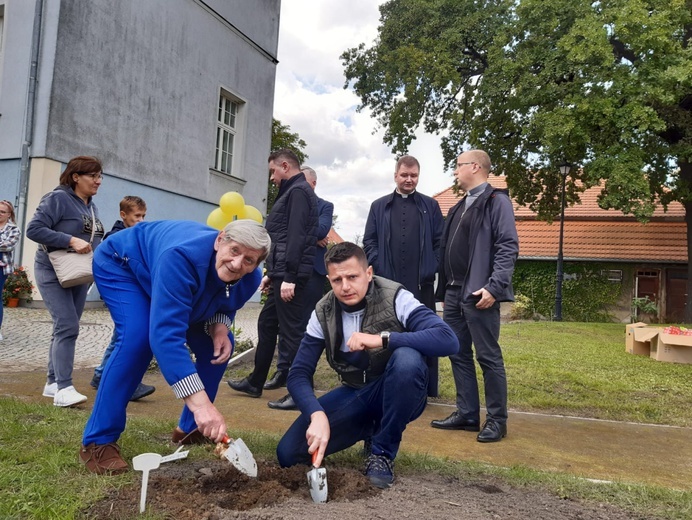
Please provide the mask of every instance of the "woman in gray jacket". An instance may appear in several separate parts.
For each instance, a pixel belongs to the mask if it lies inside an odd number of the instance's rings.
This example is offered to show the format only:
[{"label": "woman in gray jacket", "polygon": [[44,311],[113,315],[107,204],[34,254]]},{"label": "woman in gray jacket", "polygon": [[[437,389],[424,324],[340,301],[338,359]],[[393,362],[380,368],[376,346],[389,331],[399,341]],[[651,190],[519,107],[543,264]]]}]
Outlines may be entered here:
[{"label": "woman in gray jacket", "polygon": [[[60,178],[60,185],[43,197],[26,231],[26,237],[42,245],[36,253],[34,270],[38,288],[53,320],[53,332],[49,352],[47,379],[42,395],[53,398],[54,406],[69,407],[83,402],[88,399],[74,388],[72,380],[75,346],[79,331],[79,322],[84,308],[89,284],[84,284],[64,289],[60,284],[48,256],[48,252],[60,249],[69,249],[81,254],[89,254],[100,242],[105,232],[92,199],[102,183],[102,164],[97,158],[86,156],[72,158]],[[95,229],[93,242],[90,243],[94,223]]]}]

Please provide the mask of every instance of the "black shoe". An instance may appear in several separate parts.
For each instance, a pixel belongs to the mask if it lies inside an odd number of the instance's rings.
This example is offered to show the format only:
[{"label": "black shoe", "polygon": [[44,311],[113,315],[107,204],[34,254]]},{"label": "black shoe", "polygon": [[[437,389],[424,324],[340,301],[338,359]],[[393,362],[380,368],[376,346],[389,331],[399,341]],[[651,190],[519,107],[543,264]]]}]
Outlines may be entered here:
[{"label": "black shoe", "polygon": [[236,391],[244,393],[251,397],[258,398],[262,395],[262,390],[251,385],[248,379],[246,378],[240,380],[229,380],[228,383],[229,386]]},{"label": "black shoe", "polygon": [[263,388],[266,390],[272,390],[287,386],[286,385],[287,377],[288,374],[287,371],[279,371],[277,370],[271,378],[264,384]]},{"label": "black shoe", "polygon": [[434,428],[451,430],[480,431],[480,425],[479,421],[465,419],[460,415],[458,411],[454,411],[451,415],[444,419],[431,421],[431,426]]},{"label": "black shoe", "polygon": [[273,409],[286,410],[293,410],[298,409],[291,395],[287,394],[280,399],[276,401],[268,401],[268,407]]},{"label": "black shoe", "polygon": [[136,401],[140,399],[149,395],[153,394],[156,388],[153,386],[140,383],[134,392],[129,401]]},{"label": "black shoe", "polygon": [[97,377],[95,374],[90,382],[90,386],[95,389],[98,389],[100,382],[100,377]]},{"label": "black shoe", "polygon": [[483,425],[482,431],[478,434],[477,439],[478,442],[486,443],[499,441],[507,435],[507,429],[506,424],[497,422],[491,419],[487,419]]}]

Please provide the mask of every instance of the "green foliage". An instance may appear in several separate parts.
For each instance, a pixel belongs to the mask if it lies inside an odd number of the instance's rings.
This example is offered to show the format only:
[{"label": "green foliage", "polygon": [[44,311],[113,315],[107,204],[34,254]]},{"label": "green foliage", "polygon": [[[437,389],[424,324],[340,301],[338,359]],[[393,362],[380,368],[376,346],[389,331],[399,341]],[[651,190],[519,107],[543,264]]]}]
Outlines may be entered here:
[{"label": "green foliage", "polygon": [[515,294],[515,300],[510,313],[510,318],[513,320],[524,320],[531,319],[536,315],[533,307],[533,303],[529,297],[523,294]]},{"label": "green foliage", "polygon": [[632,303],[632,308],[644,313],[657,317],[658,313],[658,307],[655,301],[649,300],[651,299],[647,296],[643,297],[637,297],[633,298]]},{"label": "green foliage", "polygon": [[470,145],[488,150],[499,172],[508,175],[508,184],[520,204],[529,204],[543,218],[550,220],[559,214],[560,175],[557,167],[565,158],[582,166],[572,170],[566,199],[573,204],[582,188],[607,180],[600,202],[602,208],[616,208],[644,220],[652,215],[655,201],[690,200],[692,173],[692,54],[690,46],[692,11],[689,0],[624,0],[610,3],[563,0],[485,0],[392,0],[381,5],[379,36],[371,48],[362,44],[341,54],[348,83],[385,129],[385,140],[397,154],[406,152],[419,125],[428,132],[445,134],[442,146],[445,163],[451,165],[459,151]]},{"label": "green foliage", "polygon": [[[617,302],[621,291],[621,284],[609,281],[601,272],[606,266],[598,264],[574,263],[564,263],[564,276],[562,294],[562,305],[563,319],[567,321],[594,322],[611,320],[608,309]],[[520,261],[516,265],[513,281],[515,292],[527,301],[520,300],[519,305],[530,305],[528,311],[531,317],[537,314],[547,318],[552,318],[555,302],[556,278],[556,266],[554,262]]]},{"label": "green foliage", "polygon": [[[272,119],[272,125],[271,148],[272,151],[280,149],[289,149],[296,154],[301,164],[309,157],[304,151],[307,145],[305,141],[300,138],[299,134],[290,132],[290,126],[282,124],[279,120]],[[268,184],[267,209],[267,214],[269,214],[278,193],[278,188],[270,181]]]}]

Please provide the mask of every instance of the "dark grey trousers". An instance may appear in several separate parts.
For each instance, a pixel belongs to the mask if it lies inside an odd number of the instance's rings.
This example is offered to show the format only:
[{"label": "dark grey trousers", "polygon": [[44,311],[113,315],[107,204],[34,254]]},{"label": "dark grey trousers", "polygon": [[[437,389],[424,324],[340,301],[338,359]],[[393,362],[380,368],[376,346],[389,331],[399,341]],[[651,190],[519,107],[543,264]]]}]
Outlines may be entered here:
[{"label": "dark grey trousers", "polygon": [[47,383],[57,382],[59,390],[72,385],[72,376],[76,342],[79,332],[79,324],[86,300],[89,284],[85,284],[66,289],[61,287],[53,269],[35,262],[34,271],[38,288],[53,321],[52,337],[49,349],[48,360]]},{"label": "dark grey trousers", "polygon": [[480,401],[472,345],[475,347],[476,358],[482,370],[486,402],[487,418],[500,423],[507,423],[507,380],[501,348],[498,342],[500,327],[500,305],[498,301],[490,309],[480,310],[475,307],[475,303],[463,303],[461,300],[463,292],[460,287],[448,287],[445,294],[445,304],[443,319],[454,331],[459,341],[460,347],[459,353],[450,357],[457,394],[457,408],[464,419],[480,421]]}]

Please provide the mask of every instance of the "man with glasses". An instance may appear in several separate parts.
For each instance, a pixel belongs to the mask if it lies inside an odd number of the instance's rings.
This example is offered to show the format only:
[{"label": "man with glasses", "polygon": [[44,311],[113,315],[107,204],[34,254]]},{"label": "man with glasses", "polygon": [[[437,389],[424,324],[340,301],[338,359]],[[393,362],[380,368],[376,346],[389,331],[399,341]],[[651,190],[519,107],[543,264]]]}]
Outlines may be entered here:
[{"label": "man with glasses", "polygon": [[[518,238],[511,201],[506,190],[495,189],[487,181],[491,168],[491,162],[487,153],[481,150],[469,150],[458,157],[454,174],[459,187],[467,194],[448,213],[441,241],[442,261],[439,274],[437,297],[444,302],[443,320],[455,331],[461,348],[458,353],[450,357],[457,395],[456,400],[457,410],[444,420],[432,420],[431,427],[452,430],[479,431],[477,442],[497,442],[507,435],[507,383],[501,348],[498,342],[500,326],[500,301],[514,301],[512,276],[519,249]],[[482,370],[486,402],[486,420],[481,430],[479,394],[473,355],[472,343],[475,347],[476,358]]]},{"label": "man with glasses", "polygon": [[[416,190],[420,173],[420,164],[414,156],[406,155],[397,160],[394,177],[396,187],[393,192],[374,201],[371,206],[363,237],[363,245],[369,263],[373,268],[376,275],[399,282],[418,300],[435,312],[434,281],[439,262],[440,239],[444,223],[438,202],[432,198],[422,194]],[[429,359],[429,369],[430,377],[428,395],[437,397],[437,358]]]}]

